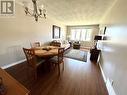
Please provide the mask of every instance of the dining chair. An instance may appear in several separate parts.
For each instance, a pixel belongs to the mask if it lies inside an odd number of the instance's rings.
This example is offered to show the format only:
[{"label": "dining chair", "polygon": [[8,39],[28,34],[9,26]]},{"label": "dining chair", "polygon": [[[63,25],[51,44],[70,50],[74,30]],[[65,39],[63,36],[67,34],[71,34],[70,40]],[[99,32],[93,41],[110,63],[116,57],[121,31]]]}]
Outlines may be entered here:
[{"label": "dining chair", "polygon": [[41,45],[41,43],[39,42],[33,42],[35,43],[31,43],[31,47],[33,48],[42,46]]},{"label": "dining chair", "polygon": [[64,59],[63,61],[64,48],[59,48],[58,51],[58,55],[53,57],[53,58],[50,59],[50,61],[51,63],[56,65],[58,68],[58,75],[60,75],[60,64],[63,64],[63,71],[64,69]]},{"label": "dining chair", "polygon": [[35,56],[35,52],[34,49],[31,49],[23,48],[23,50],[25,54],[27,61],[27,66],[33,68],[34,70],[34,76],[36,80],[37,78],[37,70],[38,66],[40,66],[43,62],[44,64],[44,60],[43,60],[39,58],[39,59]]}]

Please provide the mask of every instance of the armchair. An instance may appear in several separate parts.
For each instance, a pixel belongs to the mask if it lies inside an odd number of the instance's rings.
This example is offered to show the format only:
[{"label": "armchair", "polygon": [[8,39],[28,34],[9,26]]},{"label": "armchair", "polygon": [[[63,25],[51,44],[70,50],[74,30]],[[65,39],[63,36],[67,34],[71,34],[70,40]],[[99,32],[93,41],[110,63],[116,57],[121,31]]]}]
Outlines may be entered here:
[{"label": "armchair", "polygon": [[73,48],[76,49],[80,49],[80,45],[81,46],[79,41],[77,41],[73,43]]}]

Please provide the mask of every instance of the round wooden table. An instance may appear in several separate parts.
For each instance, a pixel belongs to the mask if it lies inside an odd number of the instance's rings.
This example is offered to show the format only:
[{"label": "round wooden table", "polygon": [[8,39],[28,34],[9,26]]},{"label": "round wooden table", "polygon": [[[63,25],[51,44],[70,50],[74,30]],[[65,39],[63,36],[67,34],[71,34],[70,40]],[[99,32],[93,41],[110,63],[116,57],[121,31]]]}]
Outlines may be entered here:
[{"label": "round wooden table", "polygon": [[[44,50],[45,47],[39,47],[35,48],[35,55],[39,57],[49,57],[58,55],[58,48],[60,47],[58,47],[48,46],[48,49],[50,47],[52,49],[50,50]],[[46,46],[46,48],[47,48],[47,47]]]}]

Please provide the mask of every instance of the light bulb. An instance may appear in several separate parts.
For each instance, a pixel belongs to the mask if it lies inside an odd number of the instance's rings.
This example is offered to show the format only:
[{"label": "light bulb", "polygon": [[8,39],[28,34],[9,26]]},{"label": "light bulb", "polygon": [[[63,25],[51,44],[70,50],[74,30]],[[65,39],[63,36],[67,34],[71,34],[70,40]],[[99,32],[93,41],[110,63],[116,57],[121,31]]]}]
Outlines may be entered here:
[{"label": "light bulb", "polygon": [[43,3],[42,5],[39,6],[39,9],[43,9],[44,7]]}]

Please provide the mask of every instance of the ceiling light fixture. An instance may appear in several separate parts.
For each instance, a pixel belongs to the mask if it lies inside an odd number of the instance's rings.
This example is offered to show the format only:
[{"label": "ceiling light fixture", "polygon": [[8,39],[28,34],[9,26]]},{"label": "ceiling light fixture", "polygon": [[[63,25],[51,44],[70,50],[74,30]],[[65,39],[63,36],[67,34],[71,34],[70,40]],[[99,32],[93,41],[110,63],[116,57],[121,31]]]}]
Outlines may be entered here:
[{"label": "ceiling light fixture", "polygon": [[45,10],[43,5],[42,5],[38,7],[37,4],[37,0],[32,0],[33,4],[33,12],[29,11],[32,10],[28,8],[28,2],[24,2],[23,1],[24,5],[25,10],[24,10],[27,16],[28,15],[29,15],[35,18],[35,21],[38,21],[39,16],[41,18],[45,18],[46,20],[46,8]]}]

